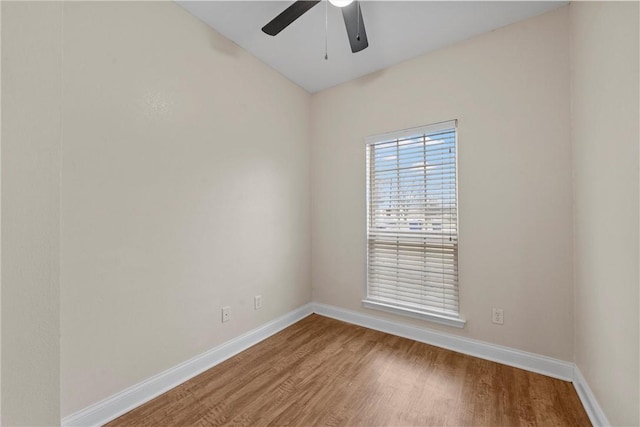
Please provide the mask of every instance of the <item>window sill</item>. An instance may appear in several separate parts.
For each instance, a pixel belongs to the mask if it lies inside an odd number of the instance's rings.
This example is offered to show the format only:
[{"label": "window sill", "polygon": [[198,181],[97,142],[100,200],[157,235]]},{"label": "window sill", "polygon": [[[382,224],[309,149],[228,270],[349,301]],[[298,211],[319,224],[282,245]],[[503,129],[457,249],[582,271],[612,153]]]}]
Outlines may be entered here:
[{"label": "window sill", "polygon": [[452,326],[458,328],[464,328],[466,321],[457,317],[432,313],[381,302],[369,299],[362,300],[364,308],[379,310],[391,313],[420,319],[448,326]]}]

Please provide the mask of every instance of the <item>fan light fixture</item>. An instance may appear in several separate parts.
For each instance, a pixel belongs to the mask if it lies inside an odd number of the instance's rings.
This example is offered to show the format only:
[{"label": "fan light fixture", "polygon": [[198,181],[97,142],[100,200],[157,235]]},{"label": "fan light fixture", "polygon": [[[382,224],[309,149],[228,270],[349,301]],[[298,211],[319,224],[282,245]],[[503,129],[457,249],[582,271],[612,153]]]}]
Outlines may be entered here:
[{"label": "fan light fixture", "polygon": [[353,0],[329,0],[329,2],[333,5],[337,7],[343,7],[347,6],[353,2]]},{"label": "fan light fixture", "polygon": [[296,0],[283,11],[263,27],[261,31],[270,36],[275,36],[307,12],[313,7],[323,2],[325,10],[325,59],[327,59],[327,23],[328,7],[329,1],[334,6],[340,8],[343,18],[352,53],[359,52],[368,47],[368,42],[360,5],[361,0]]}]

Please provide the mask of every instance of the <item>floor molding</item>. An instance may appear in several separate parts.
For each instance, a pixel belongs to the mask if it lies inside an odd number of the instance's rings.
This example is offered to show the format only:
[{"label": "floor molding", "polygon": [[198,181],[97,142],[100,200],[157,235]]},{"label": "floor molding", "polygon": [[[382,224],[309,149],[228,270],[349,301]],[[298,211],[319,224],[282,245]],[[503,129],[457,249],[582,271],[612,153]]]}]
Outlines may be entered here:
[{"label": "floor molding", "polygon": [[307,304],[299,308],[206,352],[135,385],[62,419],[61,426],[100,426],[131,410],[220,363],[267,338],[313,313],[313,304]]},{"label": "floor molding", "polygon": [[572,381],[574,377],[574,367],[573,363],[489,343],[449,334],[390,320],[375,317],[365,314],[333,306],[313,302],[313,310],[317,314],[365,327],[444,348],[461,353],[519,368],[568,381]]},{"label": "floor molding", "polygon": [[376,330],[444,348],[454,351],[512,366],[556,378],[572,382],[590,420],[594,427],[611,425],[583,376],[577,366],[573,363],[489,343],[431,330],[395,321],[380,318],[334,306],[317,303],[313,303],[313,311],[317,314]]},{"label": "floor molding", "polygon": [[598,403],[586,380],[577,366],[574,365],[573,385],[588,415],[590,420],[594,427],[605,426],[609,426],[611,425],[603,410]]},{"label": "floor molding", "polygon": [[259,327],[191,359],[66,417],[61,420],[61,426],[100,426],[135,408],[269,337],[313,313],[372,329],[444,348],[454,351],[572,382],[591,421],[594,426],[609,426],[609,422],[579,369],[573,363],[493,344],[415,326],[333,306],[317,303],[309,303]]}]

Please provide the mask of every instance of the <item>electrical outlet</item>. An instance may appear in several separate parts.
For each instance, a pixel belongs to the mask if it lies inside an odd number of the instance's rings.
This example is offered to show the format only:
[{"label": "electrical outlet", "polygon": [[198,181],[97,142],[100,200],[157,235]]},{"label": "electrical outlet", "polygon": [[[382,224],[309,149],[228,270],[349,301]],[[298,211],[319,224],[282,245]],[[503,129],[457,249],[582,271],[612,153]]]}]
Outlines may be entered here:
[{"label": "electrical outlet", "polygon": [[230,319],[230,311],[231,307],[229,306],[227,306],[222,308],[222,321],[223,323],[229,321]]},{"label": "electrical outlet", "polygon": [[500,324],[500,325],[504,324],[504,314],[503,309],[496,308],[492,308],[492,322],[495,324]]},{"label": "electrical outlet", "polygon": [[256,295],[254,298],[254,309],[257,310],[261,308],[262,308],[262,299],[261,295]]}]

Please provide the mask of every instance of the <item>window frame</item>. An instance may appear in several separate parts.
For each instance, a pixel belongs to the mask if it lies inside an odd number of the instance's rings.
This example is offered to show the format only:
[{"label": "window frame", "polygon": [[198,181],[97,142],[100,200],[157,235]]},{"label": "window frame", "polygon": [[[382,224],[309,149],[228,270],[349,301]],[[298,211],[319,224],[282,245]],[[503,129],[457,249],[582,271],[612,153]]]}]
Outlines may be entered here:
[{"label": "window frame", "polygon": [[367,161],[368,153],[371,145],[421,134],[429,134],[454,128],[455,132],[455,183],[456,205],[456,222],[458,265],[457,270],[459,274],[459,248],[460,244],[459,231],[459,204],[458,191],[459,171],[458,166],[459,144],[458,135],[459,131],[458,120],[454,119],[392,132],[369,136],[365,138],[365,231],[365,278],[364,282],[365,292],[365,297],[362,301],[363,307],[410,317],[459,328],[463,328],[467,321],[460,317],[460,297],[459,290],[460,286],[459,275],[456,284],[458,288],[458,315],[441,313],[429,310],[422,310],[402,304],[402,302],[385,302],[369,297],[369,239],[370,191],[369,172],[367,168],[371,167]]}]

